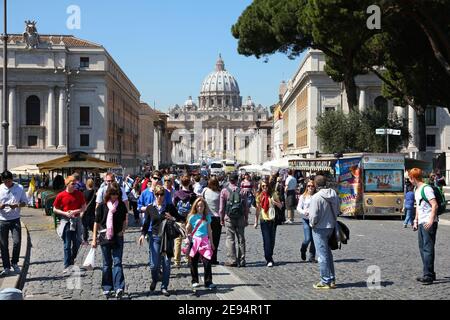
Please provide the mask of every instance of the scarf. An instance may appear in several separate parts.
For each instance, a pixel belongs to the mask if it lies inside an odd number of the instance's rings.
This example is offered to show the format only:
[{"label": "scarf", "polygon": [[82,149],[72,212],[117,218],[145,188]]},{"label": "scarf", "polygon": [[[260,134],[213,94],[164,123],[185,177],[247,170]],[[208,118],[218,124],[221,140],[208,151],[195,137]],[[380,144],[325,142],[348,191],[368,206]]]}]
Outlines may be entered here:
[{"label": "scarf", "polygon": [[269,208],[269,197],[268,193],[264,191],[261,195],[261,201],[260,199],[261,206],[266,213],[268,212]]},{"label": "scarf", "polygon": [[107,231],[106,236],[108,240],[111,240],[112,239],[114,234],[113,223],[113,216],[114,214],[117,210],[119,202],[117,199],[113,204],[111,201],[108,201],[107,205],[109,210],[108,212],[106,225],[107,227]]}]

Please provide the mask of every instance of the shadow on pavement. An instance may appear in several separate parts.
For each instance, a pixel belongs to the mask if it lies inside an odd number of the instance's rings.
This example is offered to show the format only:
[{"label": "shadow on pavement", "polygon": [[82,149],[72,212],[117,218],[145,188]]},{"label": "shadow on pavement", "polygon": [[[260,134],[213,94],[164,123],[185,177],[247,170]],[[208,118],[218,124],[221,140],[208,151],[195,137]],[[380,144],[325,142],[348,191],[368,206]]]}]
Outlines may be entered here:
[{"label": "shadow on pavement", "polygon": [[344,262],[351,263],[357,263],[361,261],[363,261],[366,259],[355,258],[353,258],[348,259],[342,259],[334,260],[334,263],[339,263],[343,262],[346,263]]},{"label": "shadow on pavement", "polygon": [[[337,289],[344,288],[365,288],[368,286],[366,281],[360,281],[362,282],[348,283],[336,284],[337,288]],[[390,281],[382,281],[381,284],[382,287],[385,287],[390,286],[394,284],[394,282]]]},{"label": "shadow on pavement", "polygon": [[58,263],[62,261],[60,260],[51,260],[47,261],[38,261],[30,263],[29,265],[38,265],[43,264],[54,263]]}]

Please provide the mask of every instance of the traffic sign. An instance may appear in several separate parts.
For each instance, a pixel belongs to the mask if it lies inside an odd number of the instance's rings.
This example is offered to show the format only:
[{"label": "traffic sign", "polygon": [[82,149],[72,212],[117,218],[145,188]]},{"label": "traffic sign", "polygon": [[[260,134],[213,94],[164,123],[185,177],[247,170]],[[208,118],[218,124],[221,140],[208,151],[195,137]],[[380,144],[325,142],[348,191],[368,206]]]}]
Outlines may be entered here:
[{"label": "traffic sign", "polygon": [[376,129],[376,134],[379,135],[385,135],[386,133],[386,129]]},{"label": "traffic sign", "polygon": [[393,135],[401,135],[401,130],[389,129],[387,129],[388,133],[388,134]]}]

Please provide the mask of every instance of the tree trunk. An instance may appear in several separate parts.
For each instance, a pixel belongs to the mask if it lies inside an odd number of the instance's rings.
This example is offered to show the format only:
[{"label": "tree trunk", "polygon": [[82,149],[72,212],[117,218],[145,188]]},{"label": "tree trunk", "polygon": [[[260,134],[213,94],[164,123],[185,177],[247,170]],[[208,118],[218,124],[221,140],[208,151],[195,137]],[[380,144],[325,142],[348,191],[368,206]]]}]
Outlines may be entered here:
[{"label": "tree trunk", "polygon": [[425,152],[426,150],[426,126],[425,115],[425,111],[422,106],[417,106],[416,111],[416,117],[418,124],[418,139],[417,143],[418,151],[421,152]]},{"label": "tree trunk", "polygon": [[344,75],[344,85],[346,93],[348,106],[349,107],[349,111],[355,111],[356,108],[357,110],[357,102],[358,104],[357,97],[357,93],[355,80],[352,72],[347,72],[349,73]]}]

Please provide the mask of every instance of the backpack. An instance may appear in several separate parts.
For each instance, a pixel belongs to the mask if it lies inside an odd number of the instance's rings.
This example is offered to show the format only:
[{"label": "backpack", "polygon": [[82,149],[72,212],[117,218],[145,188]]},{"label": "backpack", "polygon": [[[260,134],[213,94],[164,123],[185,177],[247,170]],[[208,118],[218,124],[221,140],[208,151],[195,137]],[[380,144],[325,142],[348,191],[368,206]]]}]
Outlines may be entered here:
[{"label": "backpack", "polygon": [[[433,185],[426,185],[421,189],[421,194],[422,200],[426,201],[429,205],[431,205],[425,195],[425,191],[424,190],[426,186],[430,186],[432,189],[436,200],[438,205],[437,214],[438,215],[440,215],[444,213],[446,209],[446,202],[445,197],[441,190],[437,187]],[[420,201],[419,204],[420,206]]]},{"label": "backpack", "polygon": [[237,219],[241,218],[244,214],[244,205],[240,192],[240,188],[236,188],[233,192],[229,187],[225,188],[228,190],[229,194],[228,201],[227,199],[226,205],[225,212],[231,220],[232,219]]},{"label": "backpack", "polygon": [[184,217],[187,217],[191,209],[191,205],[192,206],[190,202],[191,198],[190,197],[184,200],[179,200],[177,204],[177,210],[180,215]]}]

